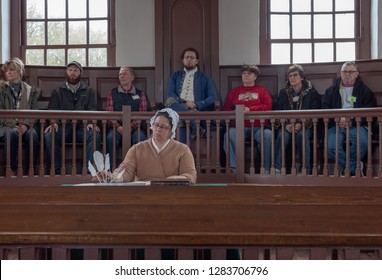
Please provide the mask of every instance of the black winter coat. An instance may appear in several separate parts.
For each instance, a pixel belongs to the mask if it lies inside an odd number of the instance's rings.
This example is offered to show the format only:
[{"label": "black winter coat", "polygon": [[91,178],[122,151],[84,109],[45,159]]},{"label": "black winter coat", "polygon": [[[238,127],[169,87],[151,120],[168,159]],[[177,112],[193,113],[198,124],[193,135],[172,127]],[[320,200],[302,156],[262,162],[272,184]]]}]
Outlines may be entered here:
[{"label": "black winter coat", "polygon": [[[360,76],[358,76],[354,85],[352,96],[355,97],[354,108],[369,108],[376,107],[377,105],[376,99],[374,94],[367,86],[362,80]],[[341,78],[337,78],[336,83],[327,89],[326,89],[322,104],[322,109],[342,109],[342,101],[340,93],[340,88]],[[334,126],[335,124],[334,120],[330,120],[329,127]],[[355,120],[353,120],[353,125],[356,125]],[[366,125],[365,119],[362,124]]]}]

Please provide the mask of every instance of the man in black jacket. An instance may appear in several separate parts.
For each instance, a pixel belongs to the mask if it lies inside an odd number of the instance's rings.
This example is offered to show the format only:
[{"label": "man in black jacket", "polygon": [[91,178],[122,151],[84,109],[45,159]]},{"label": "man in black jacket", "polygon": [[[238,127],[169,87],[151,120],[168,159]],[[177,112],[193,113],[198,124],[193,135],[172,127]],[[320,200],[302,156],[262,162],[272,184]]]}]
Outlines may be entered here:
[{"label": "man in black jacket", "polygon": [[[341,70],[341,77],[336,80],[336,83],[327,89],[323,98],[322,109],[341,109],[364,108],[376,107],[376,99],[373,93],[362,80],[359,74],[357,64],[352,61],[343,63]],[[339,128],[338,139],[338,161],[341,172],[343,176],[346,163],[346,154],[344,148],[344,143],[346,140],[346,129],[349,125],[350,155],[350,172],[353,177],[357,166],[357,128],[355,119],[341,118],[338,124]],[[333,119],[330,121],[328,132],[328,154],[330,158],[335,159],[336,153],[336,124]],[[360,127],[360,159],[362,160],[367,153],[368,143],[368,136],[367,123],[363,121]],[[362,171],[362,161],[361,164],[361,169]]]},{"label": "man in black jacket", "polygon": [[[53,90],[48,107],[49,110],[91,111],[96,111],[96,95],[94,90],[83,83],[81,80],[82,67],[80,63],[76,61],[73,61],[67,64],[66,75],[66,82],[65,82]],[[61,174],[61,158],[62,136],[62,123],[58,120],[45,129],[45,142],[49,158],[51,158],[52,148],[52,129],[56,130],[55,131],[54,139],[55,141],[54,156],[55,174]],[[101,136],[100,135],[99,128],[88,121],[88,123],[78,123],[76,127],[76,138],[77,142],[83,142],[83,125],[86,125],[86,164],[93,159],[93,129],[96,129],[96,150],[99,150]],[[65,127],[65,142],[71,142],[73,136],[72,124],[69,120]]]}]

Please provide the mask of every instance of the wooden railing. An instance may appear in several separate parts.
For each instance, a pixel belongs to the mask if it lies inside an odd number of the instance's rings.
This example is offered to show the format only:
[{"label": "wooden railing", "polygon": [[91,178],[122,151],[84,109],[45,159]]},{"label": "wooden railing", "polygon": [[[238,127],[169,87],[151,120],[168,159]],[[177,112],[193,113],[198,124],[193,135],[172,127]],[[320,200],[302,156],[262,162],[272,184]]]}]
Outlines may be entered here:
[{"label": "wooden railing", "polygon": [[[377,185],[381,183],[382,173],[382,143],[381,136],[378,132],[382,125],[382,108],[347,110],[315,110],[291,112],[281,111],[257,112],[244,113],[244,109],[239,106],[236,111],[226,112],[191,112],[181,113],[181,119],[180,126],[189,126],[190,120],[196,120],[198,130],[202,124],[206,127],[207,131],[206,137],[197,136],[195,140],[188,139],[188,144],[193,152],[198,173],[198,182],[228,182],[251,183],[255,182],[293,184],[311,184],[322,183],[324,179],[327,184],[357,184],[361,181]],[[106,153],[106,127],[108,122],[122,119],[124,123],[129,124],[132,119],[148,124],[154,112],[131,112],[127,106],[123,112],[95,112],[43,111],[24,111],[1,110],[0,117],[5,119],[24,118],[34,119],[38,122],[33,126],[39,131],[40,143],[39,155],[34,155],[31,150],[30,158],[39,157],[39,163],[37,167],[30,163],[26,167],[25,160],[25,147],[20,143],[19,147],[17,176],[13,178],[10,168],[10,153],[5,161],[2,148],[0,158],[2,168],[0,175],[4,184],[30,184],[35,180],[44,185],[63,183],[85,182],[90,180],[86,167],[86,162],[84,150],[86,143],[63,143],[63,168],[60,175],[55,175],[53,161],[47,157],[43,131],[48,124],[47,120],[53,122],[57,118],[75,123],[84,120],[90,120],[101,128],[101,152]],[[272,146],[272,164],[269,176],[264,173],[263,150],[251,139],[244,140],[244,121],[249,120],[253,125],[255,118],[262,123],[266,120],[270,120],[270,128],[275,136],[277,123],[283,123],[287,118],[292,122],[298,119],[302,121],[304,127],[308,119],[313,120],[312,157],[312,174],[307,174],[297,156],[297,150],[292,147],[292,155],[290,159],[284,154],[281,175],[275,173],[274,158],[275,137]],[[365,177],[361,176],[360,166],[357,166],[356,175],[351,177],[348,168],[344,177],[340,177],[337,162],[327,158],[327,133],[329,119],[333,118],[338,121],[340,117],[355,118],[359,124],[362,118],[367,119],[368,125],[376,129],[369,129],[368,153],[365,159],[358,158],[364,161],[367,167]],[[236,150],[237,160],[235,172],[231,172],[229,164],[229,156],[224,153],[223,145],[224,137],[228,140],[225,133],[230,127],[230,120],[236,120]],[[130,147],[130,126],[125,124],[126,130],[123,140],[122,150],[117,150],[121,160]],[[148,125],[146,131],[149,138],[151,133]]]},{"label": "wooden railing", "polygon": [[[375,180],[380,179],[382,174],[381,148],[382,141],[380,132],[382,123],[381,114],[381,108],[346,110],[314,110],[288,111],[252,112],[244,114],[244,119],[248,119],[252,121],[257,118],[263,123],[266,119],[270,120],[272,132],[275,133],[276,129],[275,125],[277,120],[284,122],[288,119],[293,123],[297,120],[301,120],[304,128],[308,120],[313,121],[312,144],[312,176],[308,176],[309,180],[305,180],[304,184],[314,184],[316,178],[323,180],[329,184],[334,178],[335,184],[342,182],[350,183],[345,179],[351,178],[356,179],[360,178],[364,179],[369,178],[371,183]],[[358,146],[357,153],[358,163],[362,160],[368,166],[363,177],[360,163],[357,167],[355,176],[350,176],[349,167],[349,149],[350,143],[348,138],[345,144],[346,148],[346,167],[345,178],[341,177],[338,167],[338,159],[333,161],[328,158],[328,142],[327,135],[329,120],[334,119],[338,125],[339,119],[345,117],[348,121],[355,119],[358,127],[362,120],[366,120],[368,124],[368,144],[367,155],[363,160],[360,156],[360,151]],[[302,166],[302,171],[299,175],[297,166],[302,163],[297,163],[296,158],[297,150],[292,147],[291,174],[287,174],[282,169],[282,175],[288,176],[288,180],[307,175],[304,171],[304,166]],[[239,182],[258,182],[259,177],[256,177],[252,167],[249,173],[244,172],[244,181]],[[272,161],[271,174],[274,174],[274,161]],[[236,113],[236,117],[242,114],[237,108]],[[251,167],[253,164],[254,159],[251,153]],[[243,151],[236,151],[243,156]],[[303,145],[303,153],[305,153],[305,145]],[[242,169],[236,172],[242,174]],[[345,180],[335,180],[340,177]],[[243,161],[238,158],[238,162],[245,162]],[[278,178],[283,178],[283,176],[275,176]],[[244,163],[241,167],[245,167]],[[240,174],[238,178],[242,178]],[[351,128],[348,125],[347,129]]]}]

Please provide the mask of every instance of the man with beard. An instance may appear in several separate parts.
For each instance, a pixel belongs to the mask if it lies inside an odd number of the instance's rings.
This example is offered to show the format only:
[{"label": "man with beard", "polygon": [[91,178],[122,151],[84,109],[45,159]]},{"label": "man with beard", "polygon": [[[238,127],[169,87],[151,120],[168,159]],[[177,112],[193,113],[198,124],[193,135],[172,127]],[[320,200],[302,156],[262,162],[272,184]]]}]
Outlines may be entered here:
[{"label": "man with beard", "polygon": [[[96,96],[95,91],[86,85],[81,81],[82,67],[80,63],[76,61],[72,61],[67,64],[66,75],[66,82],[54,89],[52,92],[48,108],[48,110],[90,111],[96,111]],[[49,158],[51,158],[52,148],[52,131],[54,128],[54,139],[55,143],[54,148],[54,159],[55,173],[64,175],[65,169],[61,167],[62,130],[63,126],[60,120],[57,120],[45,129],[45,142]],[[96,129],[96,150],[99,150],[100,140],[100,135],[99,128],[89,120],[87,123],[78,122],[76,126],[76,138],[77,142],[83,142],[83,125],[86,125],[86,163],[93,160],[93,129]],[[65,142],[71,142],[73,138],[73,131],[72,124],[70,121],[65,124]]]},{"label": "man with beard", "polygon": [[[214,109],[214,104],[217,98],[217,95],[215,87],[211,78],[198,69],[199,55],[198,51],[193,48],[187,48],[182,53],[181,57],[183,64],[183,69],[173,73],[168,82],[167,91],[167,98],[165,106],[171,108],[175,111],[205,111]],[[190,122],[191,134],[191,140],[196,137],[195,121],[191,120]],[[180,132],[180,141],[186,144],[186,132],[185,127],[181,127]],[[206,131],[202,126],[199,134],[203,136]]]}]

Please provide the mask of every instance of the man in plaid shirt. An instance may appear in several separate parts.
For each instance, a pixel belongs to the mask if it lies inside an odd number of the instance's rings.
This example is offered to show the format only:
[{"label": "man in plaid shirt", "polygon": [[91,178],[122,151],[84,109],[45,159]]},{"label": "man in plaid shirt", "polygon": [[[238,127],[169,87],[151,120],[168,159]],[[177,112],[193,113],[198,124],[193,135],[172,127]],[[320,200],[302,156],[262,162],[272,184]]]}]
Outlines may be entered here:
[{"label": "man in plaid shirt", "polygon": [[[122,66],[119,72],[119,81],[120,83],[118,87],[114,88],[108,93],[106,111],[122,111],[123,106],[127,105],[131,107],[131,111],[147,111],[147,99],[145,93],[134,86],[133,82],[136,75],[132,67]],[[140,141],[146,140],[147,137],[145,132],[134,119],[131,123],[131,140],[133,145]],[[118,159],[115,156],[116,151],[113,150],[113,122],[110,121],[107,136],[107,152],[110,156],[110,161],[113,167],[119,164],[113,161]],[[115,128],[115,147],[117,148],[121,143],[123,132],[122,120],[118,120],[114,122]],[[137,139],[139,134],[139,140]]]}]

